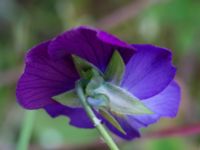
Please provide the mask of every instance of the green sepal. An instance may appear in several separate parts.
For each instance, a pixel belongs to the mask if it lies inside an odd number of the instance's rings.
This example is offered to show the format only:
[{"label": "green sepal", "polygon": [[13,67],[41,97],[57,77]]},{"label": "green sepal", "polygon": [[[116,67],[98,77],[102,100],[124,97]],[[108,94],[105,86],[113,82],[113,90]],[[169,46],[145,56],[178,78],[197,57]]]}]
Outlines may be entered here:
[{"label": "green sepal", "polygon": [[64,105],[68,106],[77,107],[81,107],[81,104],[79,98],[76,93],[75,89],[71,90],[62,94],[58,95],[53,97],[54,99]]},{"label": "green sepal", "polygon": [[90,105],[98,109],[98,108],[102,107],[106,107],[109,106],[109,98],[105,95],[101,94],[97,94],[95,95],[91,96],[93,97],[88,97],[88,99],[87,100]]},{"label": "green sepal", "polygon": [[101,86],[104,82],[104,80],[100,75],[97,75],[93,76],[87,85],[86,90],[85,90],[87,95],[92,96],[94,96],[95,95],[94,90],[95,89],[96,89]]},{"label": "green sepal", "polygon": [[119,114],[127,114],[131,115],[142,114],[153,114],[153,112],[148,108],[137,98],[127,91],[113,84],[109,83],[105,83],[103,84],[93,91],[94,93],[98,94],[102,94],[106,95],[109,99],[110,103],[109,104],[110,111]]},{"label": "green sepal", "polygon": [[75,65],[76,69],[80,76],[84,78],[89,79],[93,76],[93,73],[97,73],[102,74],[102,72],[95,66],[86,60],[83,59],[78,56],[74,55],[72,55],[72,58]]},{"label": "green sepal", "polygon": [[100,114],[110,123],[117,129],[122,133],[126,135],[126,133],[118,122],[106,109],[100,108],[99,111]]},{"label": "green sepal", "polygon": [[114,52],[106,69],[104,76],[105,80],[114,84],[119,85],[122,79],[124,73],[125,67],[125,65],[121,56],[120,57],[120,53],[118,51],[114,51]]}]

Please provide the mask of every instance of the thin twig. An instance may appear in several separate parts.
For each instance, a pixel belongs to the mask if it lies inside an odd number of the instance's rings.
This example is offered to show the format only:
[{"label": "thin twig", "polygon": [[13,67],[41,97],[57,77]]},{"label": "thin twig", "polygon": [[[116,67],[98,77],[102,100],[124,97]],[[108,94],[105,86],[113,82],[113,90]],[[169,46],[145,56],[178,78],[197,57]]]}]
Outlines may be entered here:
[{"label": "thin twig", "polygon": [[20,69],[21,71],[20,67],[16,67],[16,68],[8,70],[4,72],[0,72],[0,86],[9,85],[15,83],[19,77],[20,73]]},{"label": "thin twig", "polygon": [[179,126],[173,127],[166,129],[162,130],[149,133],[143,136],[143,138],[163,138],[167,137],[180,136],[188,136],[200,134],[200,123],[196,123],[198,124],[192,124],[183,126]]},{"label": "thin twig", "polygon": [[97,26],[104,29],[108,29],[113,28],[130,19],[136,16],[142,11],[146,8],[150,6],[154,3],[155,3],[155,0],[134,0],[134,1],[128,4],[120,9],[117,10],[106,17],[101,19],[98,21],[97,22]]}]

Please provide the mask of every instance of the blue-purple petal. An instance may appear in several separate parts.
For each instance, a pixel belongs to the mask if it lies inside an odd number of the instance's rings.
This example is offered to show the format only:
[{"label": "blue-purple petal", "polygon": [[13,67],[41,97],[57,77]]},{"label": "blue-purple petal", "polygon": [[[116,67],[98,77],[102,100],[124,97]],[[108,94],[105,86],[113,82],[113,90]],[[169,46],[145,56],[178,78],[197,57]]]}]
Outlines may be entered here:
[{"label": "blue-purple petal", "polygon": [[121,132],[110,123],[106,120],[105,119],[103,120],[108,129],[120,137],[126,140],[132,140],[132,139],[140,137],[140,134],[138,130],[130,125],[128,121],[123,117],[118,117],[120,116],[113,115],[120,125],[126,133],[127,134],[124,134]]},{"label": "blue-purple petal", "polygon": [[168,86],[168,85],[173,79],[175,75],[176,70],[174,66],[172,64],[172,58],[171,53],[169,50],[155,46],[146,44],[147,45],[139,44],[134,44],[133,46],[137,51],[129,61],[126,67],[125,73],[122,82],[121,86],[127,90],[140,99],[145,99],[153,96],[159,93]]},{"label": "blue-purple petal", "polygon": [[159,94],[152,97],[144,100],[142,101],[144,104],[146,106],[154,112],[154,114],[150,115],[143,115],[127,116],[127,119],[128,121],[133,127],[138,128],[144,127],[148,126],[148,125],[156,122],[162,117],[171,117],[171,118],[176,116],[178,111],[179,106],[181,97],[180,93],[180,89],[178,85],[175,81],[173,81],[168,85],[169,86],[160,93]]}]

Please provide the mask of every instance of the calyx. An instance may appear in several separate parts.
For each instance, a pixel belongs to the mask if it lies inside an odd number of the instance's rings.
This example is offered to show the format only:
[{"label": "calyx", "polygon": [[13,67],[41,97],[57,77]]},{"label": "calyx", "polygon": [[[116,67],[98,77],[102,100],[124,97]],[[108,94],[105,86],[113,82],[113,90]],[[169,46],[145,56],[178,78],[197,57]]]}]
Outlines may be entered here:
[{"label": "calyx", "polygon": [[[77,71],[81,78],[80,80],[82,84],[81,84],[84,91],[85,96],[87,99],[87,103],[96,110],[115,127],[125,135],[125,131],[121,127],[117,120],[113,116],[113,114],[122,116],[127,115],[151,114],[154,113],[143,104],[141,100],[140,100],[132,94],[119,86],[125,70],[125,65],[118,51],[114,51],[113,56],[112,56],[108,65],[104,73],[95,66],[89,62],[78,56],[72,54],[72,58]],[[81,104],[77,95],[76,90],[72,90],[54,98],[58,100],[58,101],[66,105],[70,104],[76,107],[81,107]]]}]

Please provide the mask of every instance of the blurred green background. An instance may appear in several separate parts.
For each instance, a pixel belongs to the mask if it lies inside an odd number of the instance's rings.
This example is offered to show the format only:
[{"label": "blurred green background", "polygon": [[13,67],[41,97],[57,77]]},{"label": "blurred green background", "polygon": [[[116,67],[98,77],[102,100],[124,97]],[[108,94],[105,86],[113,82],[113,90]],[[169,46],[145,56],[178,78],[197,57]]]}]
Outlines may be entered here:
[{"label": "blurred green background", "polygon": [[[158,123],[146,129],[142,130],[143,138],[134,141],[128,142],[117,139],[122,150],[200,150],[200,122],[200,86],[200,0],[0,0],[0,150],[15,150],[17,138],[18,140],[25,111],[16,103],[15,92],[16,82],[23,69],[23,62],[25,52],[34,45],[42,41],[49,39],[71,27],[82,24],[95,26],[110,32],[131,43],[150,43],[169,48],[173,51],[173,60],[178,69],[176,78],[182,89],[182,101],[178,116],[174,119],[163,119]],[[99,150],[106,149],[103,145],[96,130],[85,130],[72,127],[67,124],[67,118],[61,117],[54,119],[50,118],[43,110],[38,110],[36,116],[33,132],[30,145],[30,150],[78,150],[82,149],[89,150]],[[155,136],[157,132],[161,132],[172,128],[176,133],[180,128],[188,126],[187,130],[192,131],[190,135],[185,133],[186,129],[181,130],[181,134],[175,134],[162,137]]]}]

